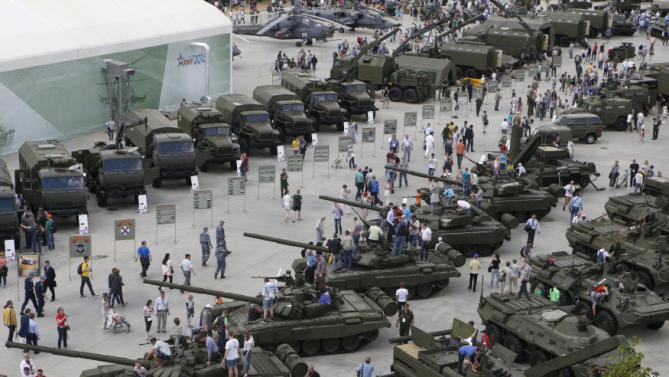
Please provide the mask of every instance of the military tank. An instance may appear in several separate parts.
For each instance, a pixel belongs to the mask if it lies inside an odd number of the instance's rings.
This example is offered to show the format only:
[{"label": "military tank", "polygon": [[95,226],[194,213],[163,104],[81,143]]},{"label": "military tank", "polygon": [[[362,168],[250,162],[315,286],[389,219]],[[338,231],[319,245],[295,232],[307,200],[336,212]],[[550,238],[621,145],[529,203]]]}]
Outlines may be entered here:
[{"label": "military tank", "polygon": [[[556,207],[557,199],[554,195],[541,190],[528,188],[520,181],[512,178],[499,179],[483,176],[478,178],[478,184],[484,192],[484,200],[480,207],[487,213],[510,228],[515,228],[519,221],[526,221],[533,213],[540,219],[549,213],[552,207]],[[462,198],[474,204],[475,200],[468,196],[465,196],[462,187],[462,182],[444,177],[432,176],[419,172],[396,167],[391,165],[386,165],[387,169],[444,183],[453,187],[458,199]],[[421,189],[423,199],[429,202],[429,190]]]},{"label": "military tank", "polygon": [[[498,293],[481,298],[478,308],[478,314],[486,325],[490,335],[492,344],[501,343],[516,353],[516,362],[529,361],[532,366],[541,364],[552,358],[584,348],[592,344],[609,338],[608,334],[603,330],[589,324],[587,318],[570,314],[546,298],[532,295],[529,300],[515,295],[502,295]],[[561,376],[568,375],[570,371],[561,371]]]},{"label": "military tank", "polygon": [[[466,331],[469,326],[456,319],[452,329],[430,332],[426,332],[416,327],[412,327],[410,337],[389,339],[396,344],[393,349],[393,362],[391,367],[392,373],[382,377],[422,377],[427,376],[464,377],[457,371],[458,347],[463,339],[473,332]],[[520,367],[512,362],[517,356],[515,352],[498,343],[492,345],[491,349],[482,349],[479,361],[479,370],[475,372],[470,369],[464,376],[469,377],[538,377],[552,376],[587,377],[599,376],[598,370],[591,370],[592,358],[603,359],[602,355],[612,352],[618,347],[625,342],[625,338],[619,335],[595,343],[591,343],[580,349],[567,352],[528,369]]]},{"label": "military tank", "polygon": [[[144,360],[144,358],[134,359],[74,350],[7,342],[5,347],[22,349],[28,351],[38,351],[60,356],[98,361],[111,364],[81,371],[80,377],[111,377],[136,376],[133,366],[137,363],[144,367],[152,377],[219,377],[227,374],[225,367],[219,361],[207,367],[207,352],[206,348],[197,343],[182,343],[181,347],[182,353],[180,357],[175,351],[173,341],[171,344],[173,355],[172,359],[161,367],[153,361]],[[307,373],[308,367],[291,346],[285,343],[277,346],[273,353],[254,346],[250,369],[248,377],[302,377]]]},{"label": "military tank", "polygon": [[204,288],[167,283],[155,280],[145,279],[143,283],[213,296],[218,296],[234,300],[213,307],[211,319],[227,311],[228,328],[241,335],[245,329],[250,329],[254,336],[255,343],[260,346],[273,347],[283,342],[290,343],[302,356],[311,356],[321,353],[328,354],[353,352],[376,339],[381,328],[390,327],[390,323],[386,317],[396,314],[398,307],[394,300],[378,288],[369,289],[364,295],[348,290],[330,290],[331,304],[320,304],[315,290],[305,284],[297,271],[295,282],[280,289],[273,306],[275,319],[269,322],[249,319],[250,303],[262,307],[262,298]]},{"label": "military tank", "polygon": [[[447,287],[451,278],[460,277],[460,273],[456,268],[465,265],[465,259],[462,254],[445,244],[441,244],[428,261],[419,261],[420,249],[408,245],[406,254],[402,255],[392,256],[388,245],[378,246],[369,246],[361,243],[360,255],[353,257],[352,271],[342,270],[328,272],[325,282],[327,286],[339,289],[348,289],[363,292],[374,287],[378,287],[384,290],[388,295],[394,296],[396,289],[402,281],[409,292],[409,297],[428,298],[434,293]],[[276,243],[291,246],[327,253],[329,249],[325,247],[251,233],[244,233],[244,236]],[[300,259],[301,263],[307,264],[305,259]]]},{"label": "military tank", "polygon": [[[560,288],[560,297],[563,304],[577,304],[577,311],[589,317],[597,327],[601,328],[611,335],[615,335],[622,328],[640,325],[644,325],[648,328],[656,330],[661,328],[669,317],[669,304],[654,292],[639,283],[638,278],[629,272],[615,273],[615,265],[611,263],[596,264],[584,257],[562,251],[531,258],[532,272],[532,286],[542,283],[545,287],[545,291],[552,287]],[[596,286],[605,285],[608,290],[608,296],[599,301],[596,308],[596,317],[592,313],[592,298],[591,293]]]},{"label": "military tank", "polygon": [[641,193],[632,193],[621,196],[612,196],[605,204],[605,210],[610,219],[619,220],[628,225],[636,225],[644,222],[651,221],[655,222],[657,231],[664,234],[669,234],[669,181],[662,177],[649,177],[644,179],[644,185]]},{"label": "military tank", "polygon": [[[442,237],[447,244],[468,257],[476,253],[482,256],[489,256],[503,244],[504,240],[510,240],[510,229],[483,211],[475,207],[471,207],[471,215],[458,212],[456,204],[441,200],[437,213],[433,214],[430,207],[412,207],[412,212],[422,224],[426,222],[432,230],[432,239],[430,247],[435,248],[437,237]],[[378,212],[385,219],[386,209],[373,205],[369,205],[353,201],[341,199],[325,195],[318,195],[321,199]],[[376,223],[381,226],[381,218],[375,220],[365,221],[369,224]]]},{"label": "military tank", "polygon": [[574,252],[586,255],[592,260],[596,260],[597,251],[602,248],[612,253],[611,259],[616,265],[616,272],[632,271],[637,274],[640,283],[651,290],[659,289],[662,284],[669,283],[669,265],[665,260],[669,255],[669,245],[666,235],[653,235],[654,222],[645,223],[641,226],[629,226],[618,221],[604,218],[599,218],[590,221],[573,224],[566,232],[567,239]]}]

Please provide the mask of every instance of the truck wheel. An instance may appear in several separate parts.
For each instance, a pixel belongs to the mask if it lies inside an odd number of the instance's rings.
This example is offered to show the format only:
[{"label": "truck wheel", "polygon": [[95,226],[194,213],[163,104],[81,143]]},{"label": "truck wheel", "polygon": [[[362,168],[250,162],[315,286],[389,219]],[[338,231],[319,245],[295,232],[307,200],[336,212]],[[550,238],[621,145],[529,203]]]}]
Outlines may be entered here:
[{"label": "truck wheel", "polygon": [[247,153],[248,155],[249,149],[249,143],[247,139],[245,138],[243,138],[239,140],[240,149],[242,153]]},{"label": "truck wheel", "polygon": [[565,36],[560,36],[558,40],[558,43],[560,47],[569,47],[570,42],[569,38]]},{"label": "truck wheel", "polygon": [[626,120],[627,119],[622,118],[618,118],[614,124],[614,130],[619,131],[625,131],[627,127]]},{"label": "truck wheel", "polygon": [[394,102],[398,102],[402,100],[402,90],[398,87],[393,87],[389,89],[388,96],[389,100]]},{"label": "truck wheel", "polygon": [[280,143],[285,143],[286,141],[286,134],[284,129],[280,127],[277,127],[277,129],[279,132],[279,140],[282,142]]},{"label": "truck wheel", "polygon": [[162,184],[162,182],[161,178],[155,178],[152,183],[152,187],[155,188],[160,188]]},{"label": "truck wheel", "polygon": [[229,164],[231,170],[236,171],[237,169],[236,161],[230,161]]},{"label": "truck wheel", "polygon": [[588,35],[590,38],[594,38],[598,36],[600,32],[599,29],[591,27]]},{"label": "truck wheel", "polygon": [[419,98],[418,95],[417,91],[413,88],[408,88],[404,90],[403,95],[405,102],[410,103],[417,103]]},{"label": "truck wheel", "polygon": [[465,72],[465,77],[473,78],[477,78],[478,76],[475,69],[471,68],[467,68]]},{"label": "truck wheel", "polygon": [[193,183],[192,182],[190,177],[186,177],[185,180],[186,185],[190,185],[189,186]]},{"label": "truck wheel", "polygon": [[277,146],[271,146],[270,148],[269,146],[269,151],[272,156],[273,154],[273,156],[277,154]]},{"label": "truck wheel", "polygon": [[107,197],[103,194],[99,194],[99,192],[96,196],[98,206],[101,207],[105,207],[107,204]]},{"label": "truck wheel", "polygon": [[204,172],[208,171],[208,164],[209,163],[205,162],[203,164],[198,167],[200,171]]},{"label": "truck wheel", "polygon": [[586,144],[593,144],[597,139],[596,135],[592,134],[588,134],[587,136],[586,134],[585,140]]}]

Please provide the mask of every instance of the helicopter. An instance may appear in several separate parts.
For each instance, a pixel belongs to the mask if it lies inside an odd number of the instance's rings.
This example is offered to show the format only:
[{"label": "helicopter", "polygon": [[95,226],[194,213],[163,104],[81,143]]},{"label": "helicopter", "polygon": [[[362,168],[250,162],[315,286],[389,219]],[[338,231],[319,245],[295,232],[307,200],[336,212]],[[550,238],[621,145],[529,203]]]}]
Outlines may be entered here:
[{"label": "helicopter", "polygon": [[345,25],[353,32],[357,28],[363,28],[387,30],[395,26],[401,24],[397,20],[393,22],[386,17],[380,12],[370,9],[365,6],[358,3],[354,3],[353,8],[346,9],[342,8],[338,9],[308,9],[304,8],[299,0],[295,4],[293,11],[299,14],[307,14],[316,16]]},{"label": "helicopter", "polygon": [[277,39],[299,39],[302,41],[295,43],[299,47],[304,43],[307,45],[311,45],[315,39],[324,41],[333,36],[337,26],[340,26],[340,30],[347,26],[327,19],[312,15],[292,12],[284,12],[278,13],[265,24],[238,24],[233,26],[233,33],[248,35],[265,36]]}]

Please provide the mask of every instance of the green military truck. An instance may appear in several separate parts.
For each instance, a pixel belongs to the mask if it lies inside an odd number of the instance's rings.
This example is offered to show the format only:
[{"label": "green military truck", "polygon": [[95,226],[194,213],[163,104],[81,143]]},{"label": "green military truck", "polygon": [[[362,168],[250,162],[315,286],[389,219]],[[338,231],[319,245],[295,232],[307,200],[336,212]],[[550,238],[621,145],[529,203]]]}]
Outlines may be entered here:
[{"label": "green military truck", "polygon": [[273,85],[263,85],[255,88],[253,94],[253,99],[260,103],[269,114],[273,127],[279,131],[279,139],[284,143],[288,140],[287,136],[304,136],[307,141],[311,142],[311,135],[314,131],[312,124],[312,120],[306,116],[305,111],[304,104],[296,94],[281,86]]},{"label": "green military truck", "polygon": [[183,179],[190,186],[190,177],[198,174],[193,139],[163,115],[159,110],[151,109],[139,109],[128,112],[126,125],[122,125],[122,128],[117,136],[119,140],[123,138],[127,147],[137,147],[139,152],[145,159],[145,171],[154,188],[160,188],[164,179]]},{"label": "green military truck", "polygon": [[238,137],[240,148],[242,153],[249,153],[251,148],[269,148],[270,153],[275,155],[277,150],[277,145],[281,144],[279,137],[279,131],[271,127],[269,114],[260,103],[245,95],[237,94],[221,95],[216,102],[216,107],[223,115],[223,120],[232,127],[233,133]]},{"label": "green military truck", "polygon": [[371,111],[375,115],[378,109],[375,105],[374,100],[370,94],[367,86],[364,82],[356,80],[343,82],[338,80],[329,80],[330,88],[333,91],[337,93],[341,107],[346,110],[348,119],[351,114],[362,115],[366,115]]},{"label": "green military truck", "polygon": [[58,140],[48,140],[46,141],[27,141],[19,148],[19,169],[15,171],[15,188],[17,193],[22,195],[27,204],[34,212],[41,208],[54,215],[67,216],[87,213],[87,195],[84,183],[84,176],[77,161],[71,157],[70,153]]},{"label": "green military truck", "polygon": [[119,148],[114,144],[109,145],[104,142],[96,142],[92,148],[79,150],[72,152],[72,156],[82,167],[85,174],[85,183],[89,192],[96,195],[97,202],[100,207],[106,206],[110,197],[117,198],[133,197],[136,203],[138,195],[146,194],[143,160],[136,148]]},{"label": "green military truck", "polygon": [[583,14],[563,12],[545,12],[538,15],[537,18],[546,20],[550,23],[551,31],[555,43],[562,47],[568,47],[571,42],[576,42],[584,46],[588,46],[585,38],[588,37],[590,25]]},{"label": "green military truck", "polygon": [[632,85],[626,86],[613,84],[606,88],[600,89],[600,96],[608,98],[622,98],[627,99],[632,103],[635,113],[642,112],[647,115],[649,111],[656,101],[656,98],[650,95],[649,89],[639,85]]},{"label": "green military truck", "polygon": [[299,96],[306,106],[305,112],[313,121],[313,127],[318,131],[321,125],[336,125],[338,131],[343,131],[344,127],[344,123],[347,119],[346,114],[346,110],[341,108],[337,94],[329,88],[329,83],[314,77],[309,74],[297,72],[286,72],[281,79],[281,85]]},{"label": "green military truck", "polygon": [[458,78],[466,77],[475,78],[479,78],[483,75],[489,76],[494,72],[502,72],[510,69],[518,63],[518,60],[510,56],[504,56],[502,50],[481,43],[469,42],[442,43],[437,49],[433,46],[425,46],[420,53],[421,55],[436,58],[448,59],[456,65],[456,74]]},{"label": "green military truck", "polygon": [[227,162],[232,170],[237,170],[236,162],[240,157],[240,146],[236,136],[232,134],[231,127],[224,122],[224,118],[222,113],[213,107],[212,103],[191,103],[181,105],[177,114],[177,124],[180,129],[193,138],[196,151],[196,163],[200,171],[207,171],[210,163],[222,164]]},{"label": "green military truck", "polygon": [[562,114],[567,114],[590,113],[599,116],[604,126],[608,129],[619,131],[623,131],[627,129],[626,119],[628,114],[635,114],[632,102],[628,99],[615,97],[609,98],[601,98],[597,96],[584,98],[578,103],[578,107],[566,109]]},{"label": "green military truck", "polygon": [[491,27],[486,23],[475,26],[463,32],[463,41],[473,41],[480,42],[500,50],[506,55],[512,56],[522,62],[528,62],[533,61],[544,55],[543,52],[548,50],[548,36],[540,32],[536,32],[530,33],[525,30],[512,30],[506,27]]},{"label": "green military truck", "polygon": [[[15,243],[15,248],[19,248],[20,236],[20,231],[13,183],[11,174],[4,160],[0,160],[0,240],[4,240],[13,239]],[[4,250],[4,241],[0,246],[0,250]]]},{"label": "green military truck", "polygon": [[585,21],[589,23],[589,28],[588,37],[594,38],[601,34],[603,36],[607,29],[612,28],[612,19],[608,11],[604,10],[582,9],[568,9],[566,13],[578,14],[583,15]]}]

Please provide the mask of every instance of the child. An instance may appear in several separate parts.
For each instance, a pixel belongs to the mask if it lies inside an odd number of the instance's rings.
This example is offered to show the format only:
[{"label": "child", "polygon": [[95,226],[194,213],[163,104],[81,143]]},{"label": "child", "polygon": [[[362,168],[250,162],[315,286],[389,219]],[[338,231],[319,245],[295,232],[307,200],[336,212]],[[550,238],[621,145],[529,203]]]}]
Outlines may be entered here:
[{"label": "child", "polygon": [[192,328],[191,321],[194,316],[195,311],[194,306],[195,308],[195,304],[193,300],[193,296],[188,294],[188,298],[186,302],[185,301],[187,320],[187,324],[189,328]]}]

